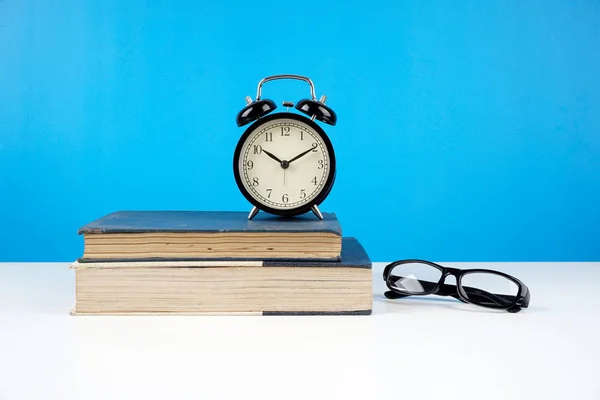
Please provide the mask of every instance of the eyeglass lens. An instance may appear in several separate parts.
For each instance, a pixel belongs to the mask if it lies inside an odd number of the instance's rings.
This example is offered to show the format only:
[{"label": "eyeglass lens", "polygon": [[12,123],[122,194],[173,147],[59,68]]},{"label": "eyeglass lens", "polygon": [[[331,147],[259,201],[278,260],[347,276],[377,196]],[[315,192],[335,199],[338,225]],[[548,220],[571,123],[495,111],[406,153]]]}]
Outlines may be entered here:
[{"label": "eyeglass lens", "polygon": [[390,271],[389,282],[394,288],[403,293],[410,294],[423,294],[430,293],[441,279],[442,274],[441,270],[427,264],[421,263],[405,263],[397,265]]},{"label": "eyeglass lens", "polygon": [[494,307],[510,306],[515,300],[519,290],[518,285],[513,281],[501,275],[492,273],[478,272],[464,274],[461,279],[462,294],[473,303]]}]

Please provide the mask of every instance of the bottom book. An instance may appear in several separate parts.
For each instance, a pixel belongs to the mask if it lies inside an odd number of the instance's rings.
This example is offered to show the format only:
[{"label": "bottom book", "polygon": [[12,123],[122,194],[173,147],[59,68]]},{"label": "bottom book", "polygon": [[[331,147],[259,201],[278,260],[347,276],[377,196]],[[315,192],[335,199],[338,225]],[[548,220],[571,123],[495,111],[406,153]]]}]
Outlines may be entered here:
[{"label": "bottom book", "polygon": [[160,261],[87,262],[77,261],[70,266],[75,272],[75,307],[70,313],[74,315],[301,315],[368,315],[372,313],[372,264],[366,252],[356,238],[342,238],[341,261],[310,262],[304,261]]}]

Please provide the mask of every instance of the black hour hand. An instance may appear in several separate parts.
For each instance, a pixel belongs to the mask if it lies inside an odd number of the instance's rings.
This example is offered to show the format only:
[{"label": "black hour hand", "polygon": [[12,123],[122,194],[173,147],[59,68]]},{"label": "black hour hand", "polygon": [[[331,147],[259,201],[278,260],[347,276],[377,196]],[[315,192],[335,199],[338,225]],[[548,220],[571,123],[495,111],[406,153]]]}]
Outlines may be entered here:
[{"label": "black hour hand", "polygon": [[263,149],[262,152],[264,152],[266,155],[279,163],[282,163],[282,161],[277,157],[273,154]]}]

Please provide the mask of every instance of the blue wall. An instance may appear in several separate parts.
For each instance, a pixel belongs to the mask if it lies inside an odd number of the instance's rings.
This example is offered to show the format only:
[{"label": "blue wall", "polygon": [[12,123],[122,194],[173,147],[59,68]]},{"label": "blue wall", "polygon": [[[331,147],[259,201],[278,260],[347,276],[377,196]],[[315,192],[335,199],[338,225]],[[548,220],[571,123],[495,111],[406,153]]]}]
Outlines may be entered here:
[{"label": "blue wall", "polygon": [[[0,0],[0,261],[71,261],[82,253],[82,238],[75,233],[80,226],[107,213],[124,209],[250,210],[235,184],[231,168],[232,152],[243,130],[234,123],[246,95],[255,96],[257,81],[271,74],[298,73],[313,78],[318,96],[325,93],[340,122],[328,131],[338,154],[338,179],[322,210],[337,212],[346,235],[359,237],[375,262],[411,257],[448,261],[600,260],[600,3],[596,1],[407,1],[345,2],[301,7],[298,2],[49,1]],[[277,101],[297,100],[309,94],[303,82],[274,82],[265,87],[264,95]]]}]

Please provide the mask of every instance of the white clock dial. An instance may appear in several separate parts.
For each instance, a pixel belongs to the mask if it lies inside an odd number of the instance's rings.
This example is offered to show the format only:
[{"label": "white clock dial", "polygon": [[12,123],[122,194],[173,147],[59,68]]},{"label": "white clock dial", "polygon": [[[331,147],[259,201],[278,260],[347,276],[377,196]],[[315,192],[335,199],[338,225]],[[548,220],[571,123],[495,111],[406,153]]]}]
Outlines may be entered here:
[{"label": "white clock dial", "polygon": [[310,202],[321,193],[325,186],[331,172],[331,156],[323,139],[311,126],[295,119],[281,118],[268,121],[260,125],[250,133],[242,145],[238,163],[240,179],[248,193],[260,203],[268,207],[281,210],[298,208]]}]

